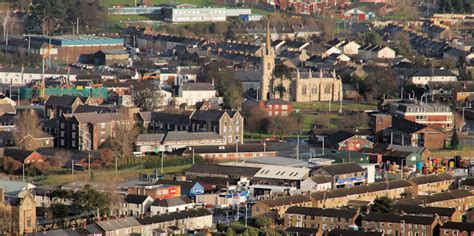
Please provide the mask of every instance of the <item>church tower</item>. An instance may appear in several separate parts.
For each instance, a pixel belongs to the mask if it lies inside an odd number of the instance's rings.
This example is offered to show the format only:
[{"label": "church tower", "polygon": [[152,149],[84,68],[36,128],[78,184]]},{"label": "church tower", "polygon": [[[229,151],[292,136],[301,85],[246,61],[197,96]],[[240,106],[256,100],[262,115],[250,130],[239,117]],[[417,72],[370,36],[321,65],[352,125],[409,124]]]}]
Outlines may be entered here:
[{"label": "church tower", "polygon": [[266,41],[264,45],[263,42],[261,46],[262,64],[262,74],[260,88],[260,94],[261,100],[266,100],[271,99],[272,87],[272,82],[273,72],[275,65],[275,53],[271,45],[271,39],[269,23],[267,21],[267,26]]}]

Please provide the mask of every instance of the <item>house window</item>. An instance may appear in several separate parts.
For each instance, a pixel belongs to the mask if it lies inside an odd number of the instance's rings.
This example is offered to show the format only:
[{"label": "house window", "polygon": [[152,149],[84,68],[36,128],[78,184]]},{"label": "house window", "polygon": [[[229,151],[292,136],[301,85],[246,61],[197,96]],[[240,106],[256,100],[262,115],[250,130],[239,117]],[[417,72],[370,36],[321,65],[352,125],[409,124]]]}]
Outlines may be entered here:
[{"label": "house window", "polygon": [[27,220],[27,226],[28,228],[32,227],[31,217],[28,217]]}]

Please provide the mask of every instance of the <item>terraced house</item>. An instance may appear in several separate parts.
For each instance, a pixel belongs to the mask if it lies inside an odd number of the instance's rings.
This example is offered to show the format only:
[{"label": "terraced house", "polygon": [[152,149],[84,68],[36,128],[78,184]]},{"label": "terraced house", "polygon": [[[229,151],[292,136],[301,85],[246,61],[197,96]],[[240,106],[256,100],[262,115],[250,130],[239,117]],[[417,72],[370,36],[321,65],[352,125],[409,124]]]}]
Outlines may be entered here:
[{"label": "terraced house", "polygon": [[348,226],[356,224],[356,220],[359,216],[359,212],[354,210],[346,209],[329,209],[306,207],[291,207],[285,212],[284,219],[284,224],[285,228],[290,227],[315,228],[321,229],[325,231],[332,229],[344,229],[348,228]]},{"label": "terraced house", "polygon": [[362,217],[362,227],[368,229],[376,230],[377,231],[382,232],[387,235],[415,236],[430,236],[435,235],[435,229],[438,224],[438,217],[417,216],[407,215],[403,215],[388,213],[370,213]]}]

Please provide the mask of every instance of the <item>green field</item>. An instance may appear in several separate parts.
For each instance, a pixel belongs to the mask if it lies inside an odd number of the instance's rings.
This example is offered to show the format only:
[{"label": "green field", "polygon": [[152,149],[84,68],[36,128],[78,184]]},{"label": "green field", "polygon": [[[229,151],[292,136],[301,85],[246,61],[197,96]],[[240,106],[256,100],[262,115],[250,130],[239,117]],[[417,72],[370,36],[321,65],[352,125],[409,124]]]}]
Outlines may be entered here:
[{"label": "green field", "polygon": [[[152,1],[148,1],[153,5],[166,4],[190,4],[198,6],[208,6],[215,5],[214,1],[210,0],[150,0]],[[130,7],[135,6],[135,0],[103,0],[103,5],[106,7],[118,6],[125,7]],[[139,2],[139,0],[136,1]]]},{"label": "green field", "polygon": [[[329,102],[294,102],[292,105],[294,110],[295,109],[310,110],[315,110],[328,111],[329,109]],[[372,110],[377,108],[376,104],[363,103],[343,102],[343,110],[359,111],[368,110]],[[332,102],[331,105],[331,111],[336,111],[338,110],[340,105],[339,102]]]},{"label": "green field", "polygon": [[[96,181],[100,181],[113,179],[118,181],[135,180],[140,173],[152,173],[155,169],[129,169],[125,170],[120,170],[118,171],[112,170],[94,171],[94,176]],[[86,171],[73,174],[55,175],[49,175],[44,179],[34,182],[34,184],[49,185],[59,185],[76,181],[90,181],[89,175]],[[191,165],[184,165],[180,166],[164,167],[164,173],[174,173],[179,172],[187,168],[191,167]]]}]

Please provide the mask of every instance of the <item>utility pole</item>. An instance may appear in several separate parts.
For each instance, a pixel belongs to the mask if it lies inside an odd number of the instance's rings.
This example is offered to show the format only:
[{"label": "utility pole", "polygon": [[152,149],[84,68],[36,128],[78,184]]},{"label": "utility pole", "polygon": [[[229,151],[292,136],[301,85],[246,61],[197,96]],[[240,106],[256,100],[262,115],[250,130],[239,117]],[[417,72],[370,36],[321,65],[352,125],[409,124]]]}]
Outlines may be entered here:
[{"label": "utility pole", "polygon": [[76,34],[79,35],[79,19],[77,16],[76,21]]},{"label": "utility pole", "polygon": [[161,173],[163,176],[163,165],[164,153],[164,149],[161,153]]},{"label": "utility pole", "polygon": [[25,164],[23,161],[22,168],[22,172],[23,182],[25,182]]},{"label": "utility pole", "polygon": [[192,163],[194,166],[195,162],[195,155],[194,146],[192,149]]},{"label": "utility pole", "polygon": [[115,170],[117,173],[118,169],[118,158],[116,154],[115,156]]},{"label": "utility pole", "polygon": [[324,155],[325,149],[324,151],[325,146],[324,139],[325,139],[323,135],[322,144],[322,153],[323,157]]},{"label": "utility pole", "polygon": [[300,139],[299,135],[300,135],[298,131],[297,137],[296,152],[296,159],[299,160],[299,150],[300,146],[299,148]]},{"label": "utility pole", "polygon": [[93,178],[92,177],[91,172],[91,160],[90,149],[88,152],[88,165],[89,179]]},{"label": "utility pole", "polygon": [[72,167],[71,165],[72,169],[71,167],[72,175],[74,175],[74,160],[72,160],[72,165],[71,163]]}]

